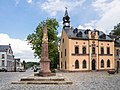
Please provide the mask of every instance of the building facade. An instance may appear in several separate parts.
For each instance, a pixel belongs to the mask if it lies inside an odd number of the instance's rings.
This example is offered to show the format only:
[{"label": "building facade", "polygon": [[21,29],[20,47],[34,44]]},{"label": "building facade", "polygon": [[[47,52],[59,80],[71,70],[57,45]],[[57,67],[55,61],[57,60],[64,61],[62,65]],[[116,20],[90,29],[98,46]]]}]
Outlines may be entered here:
[{"label": "building facade", "polygon": [[118,68],[120,71],[120,36],[113,35],[113,32],[110,32],[109,36],[113,39],[115,40],[115,46],[114,44],[115,50],[115,54],[114,52],[115,56],[115,66],[116,70]]},{"label": "building facade", "polygon": [[14,61],[14,71],[21,71],[19,70],[23,69],[22,64],[21,66],[20,58],[15,58]]},{"label": "building facade", "polygon": [[10,45],[0,45],[0,70],[4,70],[3,69],[7,71],[13,71],[14,67],[13,62],[14,64],[14,57],[12,49]]},{"label": "building facade", "polygon": [[71,71],[82,71],[99,70],[106,70],[115,69],[115,59],[114,52],[115,54],[114,43],[114,39],[111,38],[103,32],[102,31],[94,30],[86,29],[88,30],[79,29],[71,27],[70,26],[70,18],[68,14],[67,9],[63,18],[63,27],[61,39],[60,44],[60,62],[59,60],[60,66],[60,70]]},{"label": "building facade", "polygon": [[118,67],[120,71],[120,37],[116,37],[115,40],[115,66],[117,69]]}]

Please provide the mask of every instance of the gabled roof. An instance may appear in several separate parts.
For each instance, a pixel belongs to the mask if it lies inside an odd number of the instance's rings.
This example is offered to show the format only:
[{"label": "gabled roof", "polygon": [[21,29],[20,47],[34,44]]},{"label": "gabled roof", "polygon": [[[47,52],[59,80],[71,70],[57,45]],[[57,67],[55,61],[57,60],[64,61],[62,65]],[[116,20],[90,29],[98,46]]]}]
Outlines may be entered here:
[{"label": "gabled roof", "polygon": [[0,52],[7,52],[10,47],[11,49],[11,46],[9,45],[0,45]]},{"label": "gabled roof", "polygon": [[[92,30],[88,29],[87,30],[83,29],[79,29],[75,28],[76,29],[67,27],[65,28],[64,29],[64,30],[66,33],[68,37],[68,38],[81,39],[89,39],[88,34],[89,31],[93,31]],[[99,36],[98,40],[105,40],[112,41],[113,39],[108,36],[110,35],[107,35],[103,32],[102,31],[94,30],[94,31],[100,33],[98,34]],[[81,35],[78,34],[82,34],[82,38]],[[103,38],[104,37],[106,38]]]}]

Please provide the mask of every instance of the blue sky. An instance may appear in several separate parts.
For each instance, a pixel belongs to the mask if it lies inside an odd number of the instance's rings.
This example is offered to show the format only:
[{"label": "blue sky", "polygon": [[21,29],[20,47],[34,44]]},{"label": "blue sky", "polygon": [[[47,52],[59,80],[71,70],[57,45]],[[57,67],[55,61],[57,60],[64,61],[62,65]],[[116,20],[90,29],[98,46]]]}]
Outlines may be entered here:
[{"label": "blue sky", "polygon": [[[30,3],[27,2],[27,0],[0,0],[0,12],[1,10],[0,19],[1,23],[0,24],[0,33],[5,33],[9,35],[13,38],[25,39],[27,35],[33,32],[38,24],[40,22],[48,17],[51,18],[56,18],[60,23],[62,20],[62,18],[64,14],[64,11],[62,10],[57,11],[57,14],[55,15],[51,15],[41,8],[40,7],[38,3],[45,3],[45,0],[34,0]],[[76,27],[78,27],[79,24],[83,24],[89,22],[90,20],[98,18],[94,11],[92,7],[90,7],[91,0],[87,0],[85,4],[84,2],[82,6],[80,5],[79,7],[79,5],[74,8],[74,10],[70,10],[70,13],[69,10],[69,6],[68,9],[69,14],[71,17],[71,24]],[[61,28],[59,28],[59,32],[61,32]],[[68,0],[66,1],[70,1],[72,0]],[[60,27],[62,27],[61,25]]]},{"label": "blue sky", "polygon": [[30,34],[35,31],[36,28],[39,23],[47,18],[56,18],[60,25],[60,26],[58,29],[59,35],[61,34],[62,24],[62,18],[64,15],[65,7],[68,7],[68,10],[71,22],[71,26],[80,28],[85,29],[90,28],[88,29],[93,29],[95,28],[104,32],[108,34],[113,28],[116,24],[120,22],[120,0],[0,0],[0,44],[7,44],[11,43],[11,45],[13,48],[14,53],[16,57],[19,57],[23,59],[34,59],[33,56],[33,52],[30,47],[25,40],[26,40],[27,35]]}]

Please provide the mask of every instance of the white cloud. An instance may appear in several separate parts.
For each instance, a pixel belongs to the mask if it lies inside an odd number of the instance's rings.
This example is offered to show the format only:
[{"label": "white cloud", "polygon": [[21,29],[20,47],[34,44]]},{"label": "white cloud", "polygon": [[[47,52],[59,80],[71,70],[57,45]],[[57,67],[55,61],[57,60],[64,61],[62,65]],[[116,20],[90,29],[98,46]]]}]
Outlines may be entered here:
[{"label": "white cloud", "polygon": [[78,28],[79,29],[91,29],[91,30],[95,29],[95,23],[98,21],[95,20],[93,20],[89,23],[87,23],[83,25],[79,25]]},{"label": "white cloud", "polygon": [[96,27],[97,28],[106,32],[107,33],[108,33],[112,30],[114,26],[118,24],[120,21],[120,0],[94,0],[96,1],[92,3],[93,6],[95,10],[97,10],[99,14],[100,18],[95,25]]},{"label": "white cloud", "polygon": [[34,0],[27,0],[27,3],[31,4],[33,1]]},{"label": "white cloud", "polygon": [[6,34],[0,33],[0,45],[7,45],[11,44],[12,49],[14,54],[16,58],[21,58],[23,60],[29,61],[34,60],[36,62],[37,61],[38,63],[39,60],[34,58],[34,55],[32,49],[29,47],[31,46],[26,43],[28,42],[23,40],[11,38]]},{"label": "white cloud", "polygon": [[70,11],[77,7],[82,5],[85,1],[86,0],[47,0],[47,1],[41,4],[40,5],[40,9],[41,7],[43,11],[44,10],[50,14],[52,16],[54,16],[58,13],[56,12],[62,11],[62,13],[65,9],[65,7],[68,7],[69,11]]},{"label": "white cloud", "polygon": [[17,6],[19,4],[20,0],[15,0],[15,6]]}]

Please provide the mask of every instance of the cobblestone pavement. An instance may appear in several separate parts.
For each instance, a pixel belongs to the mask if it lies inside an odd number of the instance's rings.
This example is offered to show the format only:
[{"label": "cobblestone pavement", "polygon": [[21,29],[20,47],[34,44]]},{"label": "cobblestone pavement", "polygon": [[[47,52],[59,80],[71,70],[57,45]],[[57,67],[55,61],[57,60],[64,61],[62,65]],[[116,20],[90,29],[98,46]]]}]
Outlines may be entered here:
[{"label": "cobblestone pavement", "polygon": [[28,85],[24,84],[11,84],[12,80],[13,81],[19,80],[21,77],[25,77],[28,76],[33,75],[33,72],[29,71],[25,72],[0,72],[0,90],[120,90],[120,73],[118,74],[112,75],[108,75],[108,73],[104,71],[98,72],[76,72],[68,73],[60,72],[56,74],[61,75],[70,80],[74,82],[73,83],[72,85],[36,85],[32,84]]}]

